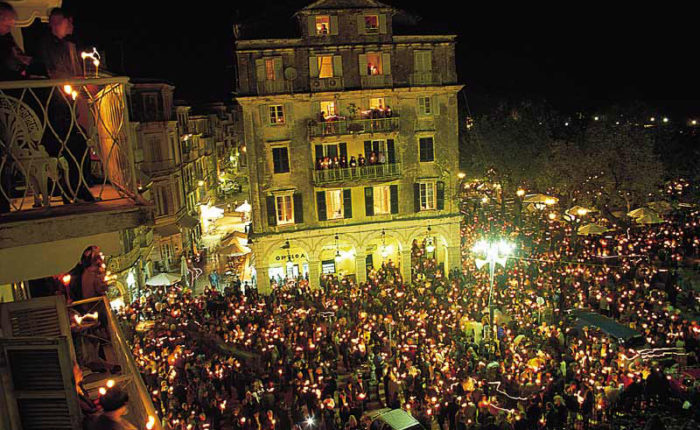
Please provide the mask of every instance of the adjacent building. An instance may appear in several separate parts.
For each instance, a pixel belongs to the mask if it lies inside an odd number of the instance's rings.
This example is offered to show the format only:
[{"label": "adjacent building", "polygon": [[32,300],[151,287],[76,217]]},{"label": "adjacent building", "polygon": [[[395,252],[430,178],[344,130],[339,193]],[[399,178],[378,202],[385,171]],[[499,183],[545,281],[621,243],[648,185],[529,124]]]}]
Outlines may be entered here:
[{"label": "adjacent building", "polygon": [[312,285],[318,285],[322,274],[333,273],[365,281],[368,269],[389,261],[399,266],[405,278],[411,275],[411,246],[427,243],[431,254],[448,270],[460,265],[458,207],[455,200],[458,168],[457,94],[463,87],[458,84],[455,63],[455,35],[398,35],[393,33],[394,8],[372,0],[320,0],[295,13],[301,36],[291,39],[240,40],[236,42],[237,101],[241,106],[247,152],[253,220],[252,244],[259,291],[269,292],[270,277],[308,276]]}]

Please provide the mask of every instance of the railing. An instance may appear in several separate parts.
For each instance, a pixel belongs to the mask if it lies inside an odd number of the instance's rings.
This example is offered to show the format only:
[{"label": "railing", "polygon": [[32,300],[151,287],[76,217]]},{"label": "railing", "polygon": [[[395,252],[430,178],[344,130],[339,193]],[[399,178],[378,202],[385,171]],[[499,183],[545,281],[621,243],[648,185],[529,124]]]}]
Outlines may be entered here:
[{"label": "railing", "polygon": [[291,82],[284,80],[267,80],[263,81],[259,81],[257,84],[258,95],[269,94],[273,94],[280,93],[291,92]]},{"label": "railing", "polygon": [[111,257],[108,262],[108,266],[110,271],[117,273],[121,272],[132,266],[136,261],[140,254],[141,250],[140,246],[136,246],[128,252],[117,256]]},{"label": "railing", "polygon": [[409,80],[411,86],[419,86],[438,85],[442,85],[443,81],[442,78],[442,74],[437,72],[416,72],[411,74]]},{"label": "railing", "polygon": [[334,77],[330,78],[310,78],[310,85],[311,91],[327,91],[344,90],[344,81],[342,77]]},{"label": "railing", "polygon": [[377,179],[386,179],[394,177],[399,177],[401,174],[401,163],[385,163],[380,164],[347,168],[328,169],[324,170],[315,170],[313,173],[314,183],[318,184],[333,183],[360,180]]},{"label": "railing", "polygon": [[362,75],[361,78],[361,84],[362,88],[384,88],[393,86],[393,80],[392,75]]},{"label": "railing", "polygon": [[176,168],[175,160],[169,159],[170,160],[150,161],[145,161],[141,163],[141,170],[147,173],[152,174],[171,170]]},{"label": "railing", "polygon": [[126,197],[136,200],[137,187],[128,130],[128,112],[126,106],[125,89],[128,79],[124,77],[60,80],[32,80],[0,82],[0,212],[29,210],[41,206],[45,207],[99,199],[103,200]]},{"label": "railing", "polygon": [[[74,338],[80,345],[81,341],[94,342],[96,338],[113,349],[113,357],[117,363],[109,363],[118,365],[120,369],[117,375],[110,376],[120,388],[126,391],[129,397],[129,406],[126,418],[138,428],[145,428],[150,416],[154,418],[153,429],[160,429],[160,423],[153,405],[150,394],[141,377],[128,345],[115,316],[111,309],[107,298],[102,296],[71,303],[69,307],[75,309],[81,315],[97,312],[99,324],[93,328],[83,328],[80,323],[72,328]],[[87,389],[91,391],[104,384],[100,382],[88,384]],[[106,331],[107,339],[101,338]],[[71,321],[72,327],[77,321]],[[98,330],[95,334],[92,330]],[[79,356],[77,361],[81,361]]]},{"label": "railing", "polygon": [[393,117],[389,118],[366,119],[356,120],[341,120],[331,121],[309,124],[309,136],[313,137],[352,134],[372,133],[383,132],[391,132],[399,130],[399,117]]}]

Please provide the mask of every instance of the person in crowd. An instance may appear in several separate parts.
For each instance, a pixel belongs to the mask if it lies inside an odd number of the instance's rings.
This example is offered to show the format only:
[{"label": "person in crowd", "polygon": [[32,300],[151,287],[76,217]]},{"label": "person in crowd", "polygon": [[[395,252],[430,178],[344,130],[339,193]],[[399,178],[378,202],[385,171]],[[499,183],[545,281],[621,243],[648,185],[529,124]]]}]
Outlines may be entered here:
[{"label": "person in crowd", "polygon": [[99,398],[99,403],[102,408],[102,413],[88,426],[89,430],[137,430],[137,427],[135,426],[125,418],[129,399],[128,394],[121,387],[115,386],[107,390],[107,392]]}]

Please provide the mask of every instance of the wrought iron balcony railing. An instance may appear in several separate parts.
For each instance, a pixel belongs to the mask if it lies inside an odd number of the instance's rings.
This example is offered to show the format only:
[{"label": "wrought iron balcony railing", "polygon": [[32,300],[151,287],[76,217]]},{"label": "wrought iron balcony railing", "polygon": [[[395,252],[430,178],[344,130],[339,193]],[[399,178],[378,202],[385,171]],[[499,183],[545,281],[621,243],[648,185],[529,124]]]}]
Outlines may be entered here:
[{"label": "wrought iron balcony railing", "polygon": [[311,78],[310,85],[311,91],[335,91],[344,89],[344,81],[342,77],[333,77],[329,78]]},{"label": "wrought iron balcony railing", "polygon": [[443,81],[442,78],[442,74],[437,72],[416,72],[410,75],[410,86],[423,86],[438,85],[442,85]]},{"label": "wrought iron balcony railing", "polygon": [[393,80],[392,75],[362,75],[361,78],[361,84],[362,88],[391,88],[393,85]]},{"label": "wrought iron balcony railing", "polygon": [[354,181],[368,180],[387,179],[398,177],[401,175],[401,163],[386,163],[381,164],[344,168],[317,170],[313,171],[313,178],[316,185]]},{"label": "wrought iron balcony railing", "polygon": [[69,205],[83,201],[124,199],[137,200],[137,183],[128,128],[129,119],[124,89],[129,79],[121,76],[107,78],[60,80],[32,80],[0,82],[0,212],[23,211],[38,207]]},{"label": "wrought iron balcony railing", "polygon": [[399,117],[392,116],[391,118],[364,119],[356,120],[341,120],[322,122],[316,122],[309,125],[309,136],[314,137],[353,134],[391,132],[398,131],[399,127]]}]

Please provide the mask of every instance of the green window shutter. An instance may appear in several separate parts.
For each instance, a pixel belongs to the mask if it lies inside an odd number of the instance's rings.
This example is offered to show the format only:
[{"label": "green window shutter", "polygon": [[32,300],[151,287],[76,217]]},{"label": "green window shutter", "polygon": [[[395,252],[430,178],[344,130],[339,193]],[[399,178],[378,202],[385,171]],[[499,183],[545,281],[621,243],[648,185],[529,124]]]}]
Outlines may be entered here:
[{"label": "green window shutter", "polygon": [[365,142],[364,140],[364,149],[365,153],[364,154],[366,160],[372,152],[372,143],[370,140],[366,140]]},{"label": "green window shutter", "polygon": [[391,75],[391,55],[388,53],[383,53],[382,56],[382,63],[383,69],[382,71],[384,75]]},{"label": "green window shutter", "polygon": [[318,160],[323,158],[323,146],[321,145],[315,145],[315,160]]},{"label": "green window shutter", "polygon": [[330,34],[333,35],[338,35],[338,16],[334,15],[333,15],[331,16],[330,17]]},{"label": "green window shutter", "polygon": [[316,191],[317,208],[318,220],[321,221],[327,221],[327,211],[326,204],[325,191]]},{"label": "green window shutter", "polygon": [[321,110],[320,106],[320,102],[312,102],[311,105],[311,117],[312,119],[317,121],[321,117],[319,117]]},{"label": "green window shutter", "polygon": [[359,54],[359,63],[358,61],[359,67],[359,72],[360,76],[365,76],[368,74],[367,67],[367,55],[365,54]]},{"label": "green window shutter", "polygon": [[395,145],[393,139],[387,139],[387,162],[391,164],[397,163],[396,162]]},{"label": "green window shutter", "polygon": [[265,63],[264,59],[256,59],[255,61],[256,73],[256,79],[258,82],[265,81],[266,79],[266,74]]},{"label": "green window shutter", "polygon": [[277,226],[277,221],[275,203],[275,196],[266,196],[266,202],[268,222],[269,226]]},{"label": "green window shutter", "polygon": [[293,115],[293,103],[286,103],[283,105],[284,113],[284,121],[286,125],[292,125]]},{"label": "green window shutter", "polygon": [[274,60],[274,68],[275,80],[279,81],[283,80],[283,61],[282,57],[276,57]]},{"label": "green window shutter", "polygon": [[339,145],[339,157],[345,157],[346,161],[348,160],[347,147],[347,143],[345,142],[340,142]]},{"label": "green window shutter", "polygon": [[334,77],[342,77],[343,75],[342,56],[338,55],[334,56],[333,57],[333,73]]},{"label": "green window shutter", "polygon": [[271,123],[271,119],[269,106],[264,104],[260,106],[261,125],[270,125]]},{"label": "green window shutter", "polygon": [[365,202],[366,216],[373,216],[374,214],[374,208],[373,191],[373,187],[365,187]]},{"label": "green window shutter", "polygon": [[297,192],[293,194],[294,216],[294,220],[295,224],[299,224],[303,223],[303,201],[301,192]]},{"label": "green window shutter", "polygon": [[416,212],[420,212],[421,208],[420,203],[420,184],[418,183],[414,183],[414,211]]},{"label": "green window shutter", "polygon": [[440,114],[439,113],[439,97],[438,95],[434,95],[431,99],[432,104],[431,107],[431,114],[436,115]]},{"label": "green window shutter", "polygon": [[385,14],[380,14],[378,17],[380,34],[387,34],[387,18]]},{"label": "green window shutter", "polygon": [[399,210],[398,209],[399,204],[398,197],[398,185],[390,185],[390,209],[392,214],[398,214]]},{"label": "green window shutter", "polygon": [[363,14],[359,14],[357,17],[357,30],[359,35],[365,34],[365,19]]},{"label": "green window shutter", "polygon": [[352,196],[351,189],[345,189],[344,188],[343,193],[344,218],[345,219],[351,219],[352,217]]},{"label": "green window shutter", "polygon": [[438,181],[436,184],[436,189],[437,209],[440,210],[444,210],[445,204],[445,183],[442,181]]},{"label": "green window shutter", "polygon": [[316,36],[316,17],[313,15],[308,17],[308,32],[309,36]]},{"label": "green window shutter", "polygon": [[309,74],[311,78],[318,78],[319,76],[318,60],[316,56],[309,56]]}]

